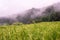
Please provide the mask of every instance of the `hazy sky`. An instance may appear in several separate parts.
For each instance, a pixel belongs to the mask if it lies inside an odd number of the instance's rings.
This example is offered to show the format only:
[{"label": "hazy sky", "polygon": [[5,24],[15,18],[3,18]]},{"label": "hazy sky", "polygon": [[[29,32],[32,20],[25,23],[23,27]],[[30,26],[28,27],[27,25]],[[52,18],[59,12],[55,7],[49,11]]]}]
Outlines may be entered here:
[{"label": "hazy sky", "polygon": [[25,10],[29,9],[33,7],[38,8],[42,8],[42,7],[50,5],[55,3],[60,2],[60,0],[0,0],[0,17],[3,16],[10,15],[15,13],[15,14],[19,12],[21,12]]}]

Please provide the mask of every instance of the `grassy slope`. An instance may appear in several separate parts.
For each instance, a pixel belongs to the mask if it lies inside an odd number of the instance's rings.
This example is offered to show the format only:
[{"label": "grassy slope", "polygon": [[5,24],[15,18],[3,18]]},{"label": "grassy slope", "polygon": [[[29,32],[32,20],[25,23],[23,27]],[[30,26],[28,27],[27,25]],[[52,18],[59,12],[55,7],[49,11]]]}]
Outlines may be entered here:
[{"label": "grassy slope", "polygon": [[43,22],[39,23],[35,24],[37,23],[33,24],[25,25],[21,24],[23,25],[9,25],[1,26],[0,29],[0,40],[60,40],[60,22]]}]

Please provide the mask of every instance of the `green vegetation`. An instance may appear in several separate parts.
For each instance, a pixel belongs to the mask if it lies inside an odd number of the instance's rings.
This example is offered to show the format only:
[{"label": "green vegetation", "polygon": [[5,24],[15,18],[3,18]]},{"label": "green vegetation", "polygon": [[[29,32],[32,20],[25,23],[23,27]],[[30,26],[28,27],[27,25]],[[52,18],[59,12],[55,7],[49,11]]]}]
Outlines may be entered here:
[{"label": "green vegetation", "polygon": [[42,22],[40,23],[29,24],[23,25],[25,24],[18,25],[13,24],[15,25],[1,25],[0,28],[0,40],[60,40],[60,22]]}]

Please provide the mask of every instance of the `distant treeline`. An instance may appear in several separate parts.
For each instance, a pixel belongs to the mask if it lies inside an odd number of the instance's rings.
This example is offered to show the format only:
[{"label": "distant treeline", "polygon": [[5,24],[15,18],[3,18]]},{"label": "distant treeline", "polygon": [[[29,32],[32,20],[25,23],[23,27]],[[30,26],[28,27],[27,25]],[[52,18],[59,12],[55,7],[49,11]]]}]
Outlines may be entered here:
[{"label": "distant treeline", "polygon": [[[27,11],[26,14],[23,14],[26,16],[18,15],[17,16],[14,20],[13,16],[12,18],[2,17],[0,19],[0,24],[14,24],[12,23],[20,22],[25,24],[34,23],[32,22],[38,23],[36,22],[40,22],[44,21],[42,22],[49,21],[60,21],[60,11],[55,11],[54,7],[52,6],[50,6],[46,8],[40,15],[41,16],[39,16],[36,14],[41,12],[40,11],[42,10],[33,8]],[[34,15],[35,15],[35,16],[34,17]],[[37,16],[36,17],[36,15],[37,15]]]}]

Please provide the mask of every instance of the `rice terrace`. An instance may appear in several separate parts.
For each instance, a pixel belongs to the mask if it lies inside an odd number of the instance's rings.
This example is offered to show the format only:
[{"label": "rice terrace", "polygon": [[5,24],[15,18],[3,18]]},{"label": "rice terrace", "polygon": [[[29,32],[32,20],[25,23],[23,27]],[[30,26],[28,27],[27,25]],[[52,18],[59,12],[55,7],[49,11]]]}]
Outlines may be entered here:
[{"label": "rice terrace", "polygon": [[4,25],[0,26],[0,40],[60,40],[60,21],[56,22],[44,22],[38,23],[30,24],[26,25],[28,24],[25,25],[23,24],[17,25]]},{"label": "rice terrace", "polygon": [[0,40],[60,40],[60,0],[0,0]]}]

